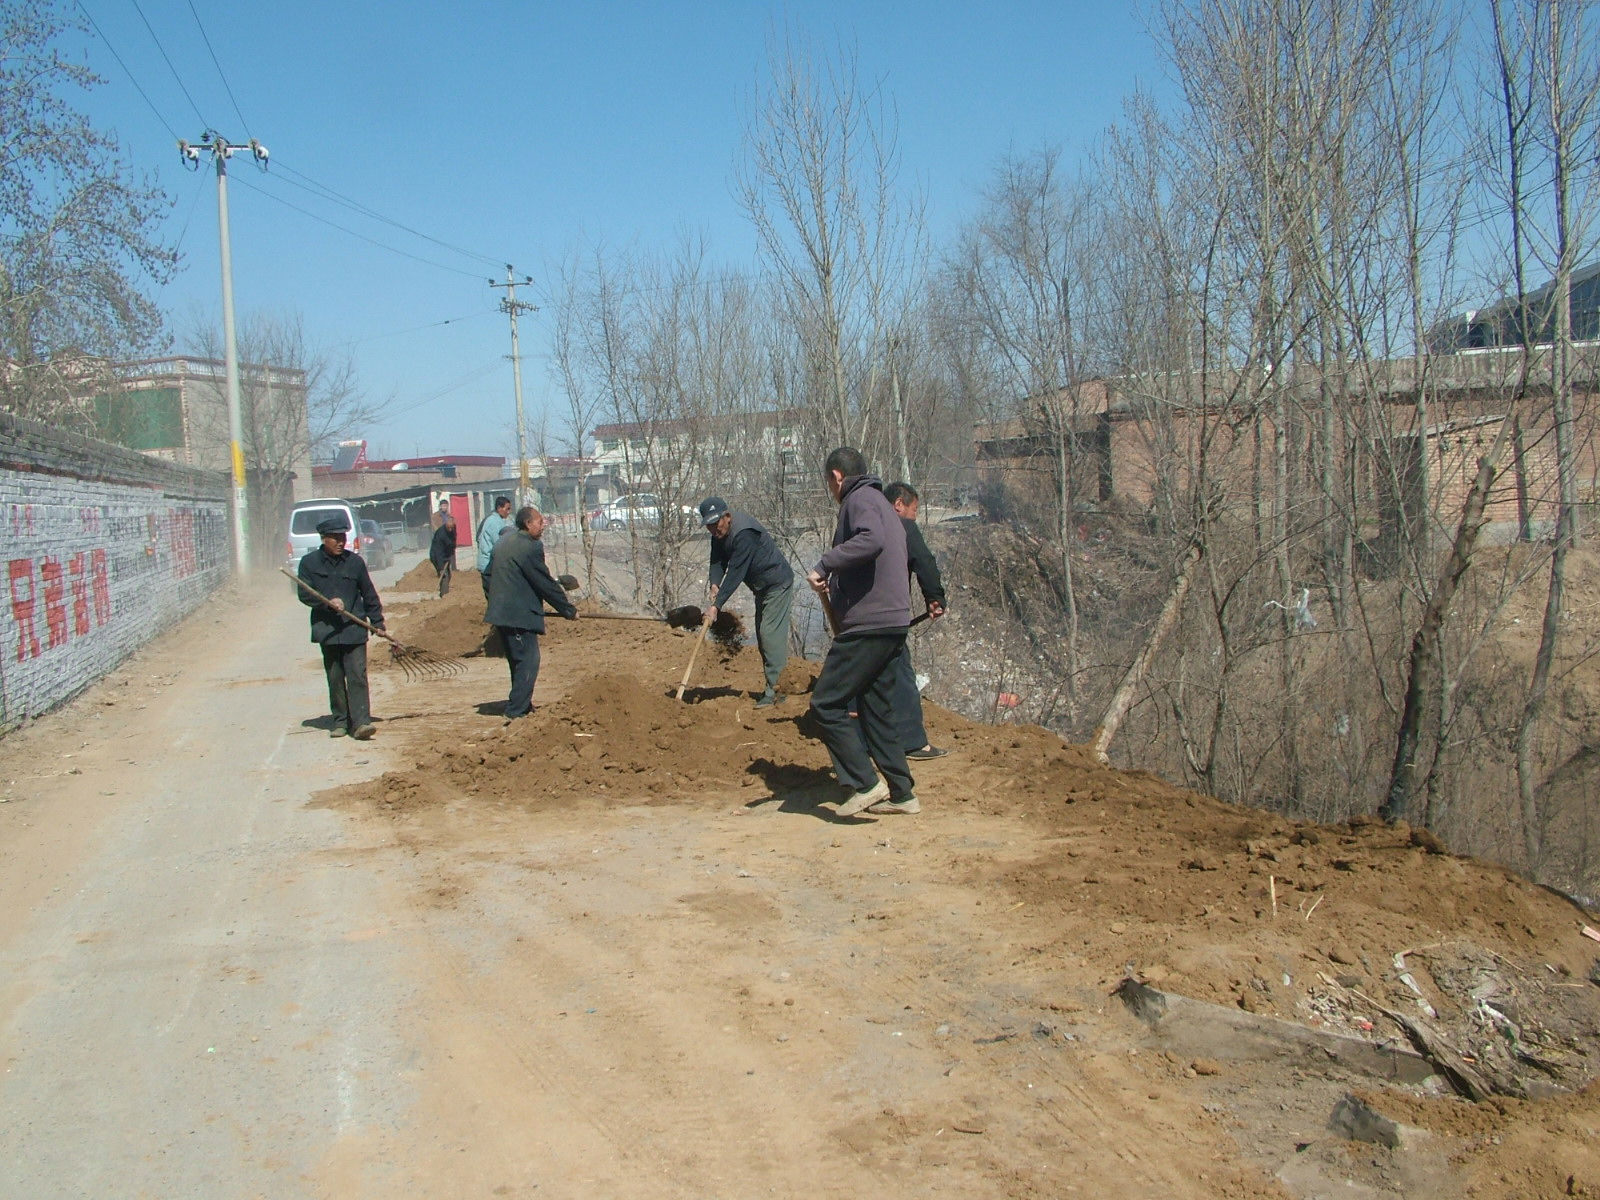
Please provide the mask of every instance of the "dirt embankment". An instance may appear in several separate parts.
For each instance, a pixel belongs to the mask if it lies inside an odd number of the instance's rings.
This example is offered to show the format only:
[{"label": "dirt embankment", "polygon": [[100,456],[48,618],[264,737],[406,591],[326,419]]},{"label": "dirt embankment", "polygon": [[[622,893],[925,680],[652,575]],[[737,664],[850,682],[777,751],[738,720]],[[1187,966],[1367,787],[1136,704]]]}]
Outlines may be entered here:
[{"label": "dirt embankment", "polygon": [[[1495,867],[1451,855],[1427,832],[1363,819],[1326,827],[1221,803],[1142,772],[1102,769],[1082,750],[1037,727],[981,725],[929,704],[925,710],[932,739],[954,751],[947,759],[915,765],[924,815],[957,842],[981,833],[990,817],[1031,830],[1028,839],[993,856],[949,851],[934,855],[922,884],[1000,894],[1031,916],[1024,958],[1107,992],[1128,975],[1170,992],[1359,1036],[1407,1041],[1399,1016],[1422,1023],[1497,1091],[1526,1098],[1573,1090],[1558,1109],[1527,1103],[1497,1109],[1500,1133],[1476,1143],[1486,1171],[1539,1173],[1540,1129],[1600,1118],[1600,1093],[1588,1086],[1600,1069],[1600,946],[1581,935],[1587,917],[1572,903]],[[342,793],[337,802],[404,824],[431,810],[463,815],[646,805],[752,811],[767,805],[825,814],[840,796],[806,713],[805,697],[818,665],[795,659],[784,676],[785,705],[756,709],[761,664],[753,648],[704,647],[684,703],[672,695],[694,646],[694,634],[652,621],[551,620],[544,661],[569,681],[565,693],[509,727],[477,716],[454,737],[417,745],[415,766]],[[839,821],[843,837],[855,826],[895,829],[894,819]],[[1504,1162],[1511,1142],[1528,1145],[1528,1161]]]}]

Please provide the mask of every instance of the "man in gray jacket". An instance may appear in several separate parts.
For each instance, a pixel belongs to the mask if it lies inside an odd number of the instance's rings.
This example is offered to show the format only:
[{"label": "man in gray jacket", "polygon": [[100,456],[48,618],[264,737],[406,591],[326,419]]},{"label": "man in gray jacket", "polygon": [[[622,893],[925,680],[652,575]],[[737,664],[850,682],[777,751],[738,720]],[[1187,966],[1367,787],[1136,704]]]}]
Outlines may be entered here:
[{"label": "man in gray jacket", "polygon": [[505,715],[509,720],[527,715],[532,709],[531,701],[540,663],[538,635],[545,631],[544,603],[569,620],[579,616],[560,584],[548,573],[541,537],[544,526],[543,514],[528,505],[517,511],[513,528],[494,544],[488,575],[490,582],[485,620],[497,628],[505,649],[511,680]]},{"label": "man in gray jacket", "polygon": [[[829,605],[835,621],[834,638],[813,690],[811,704],[840,781],[853,791],[837,811],[842,815],[920,812],[903,746],[900,716],[895,711],[896,663],[907,638],[910,602],[909,571],[905,532],[899,516],[884,497],[882,481],[868,472],[864,458],[855,448],[840,447],[827,456],[824,482],[840,508],[831,547],[807,574],[808,582]],[[859,728],[849,714],[853,704],[859,715]]]},{"label": "man in gray jacket", "polygon": [[711,535],[709,573],[710,605],[703,619],[710,624],[741,583],[748,585],[754,597],[758,647],[764,664],[765,690],[756,701],[757,708],[778,704],[783,698],[776,690],[789,654],[789,620],[793,596],[793,571],[769,532],[755,518],[730,510],[722,497],[712,496],[699,505],[700,518]]}]

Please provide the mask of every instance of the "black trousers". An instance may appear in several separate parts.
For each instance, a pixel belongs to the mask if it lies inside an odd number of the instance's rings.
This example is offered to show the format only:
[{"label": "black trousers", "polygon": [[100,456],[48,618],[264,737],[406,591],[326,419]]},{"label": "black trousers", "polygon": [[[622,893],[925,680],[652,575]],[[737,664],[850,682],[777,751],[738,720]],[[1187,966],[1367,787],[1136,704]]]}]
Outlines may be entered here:
[{"label": "black trousers", "polygon": [[[840,781],[858,791],[873,787],[880,771],[895,798],[911,794],[914,784],[906,761],[901,716],[896,710],[896,661],[905,644],[906,630],[901,630],[843,635],[832,643],[812,692],[811,705]],[[854,703],[860,719],[849,716]]]},{"label": "black trousers", "polygon": [[367,667],[367,647],[365,643],[350,644],[321,644],[323,663],[328,685],[331,710],[335,727],[341,726],[352,731],[371,722]]},{"label": "black trousers", "polygon": [[900,721],[900,744],[905,751],[918,750],[929,743],[923,719],[922,699],[917,686],[908,642],[903,645],[895,663],[894,710]]},{"label": "black trousers", "polygon": [[445,561],[437,566],[439,577],[438,595],[442,598],[447,595],[451,586],[454,566],[453,558]]},{"label": "black trousers", "polygon": [[531,700],[540,664],[538,634],[530,630],[507,627],[497,627],[507,658],[511,683],[505,714],[509,719],[526,715],[532,710]]}]

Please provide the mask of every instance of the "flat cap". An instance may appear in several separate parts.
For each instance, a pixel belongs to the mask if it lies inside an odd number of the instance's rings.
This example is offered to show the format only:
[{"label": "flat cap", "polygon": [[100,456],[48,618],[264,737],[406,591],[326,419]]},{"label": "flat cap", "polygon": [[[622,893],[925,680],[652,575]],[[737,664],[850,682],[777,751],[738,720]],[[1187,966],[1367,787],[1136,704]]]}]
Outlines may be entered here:
[{"label": "flat cap", "polygon": [[319,535],[330,535],[349,531],[351,527],[348,518],[342,514],[335,514],[318,523],[316,529]]}]

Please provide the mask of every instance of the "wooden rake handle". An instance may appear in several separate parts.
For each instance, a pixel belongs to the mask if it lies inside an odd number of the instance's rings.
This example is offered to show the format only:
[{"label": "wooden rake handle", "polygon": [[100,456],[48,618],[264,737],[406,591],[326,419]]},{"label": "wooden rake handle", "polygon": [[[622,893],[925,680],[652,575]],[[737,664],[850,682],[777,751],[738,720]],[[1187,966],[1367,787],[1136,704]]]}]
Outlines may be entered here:
[{"label": "wooden rake handle", "polygon": [[[346,619],[353,622],[397,646],[402,645],[392,635],[363,619],[340,609],[339,614]],[[297,575],[286,568],[280,567],[280,572],[297,583],[305,592],[324,605],[330,607],[332,602]]]}]

